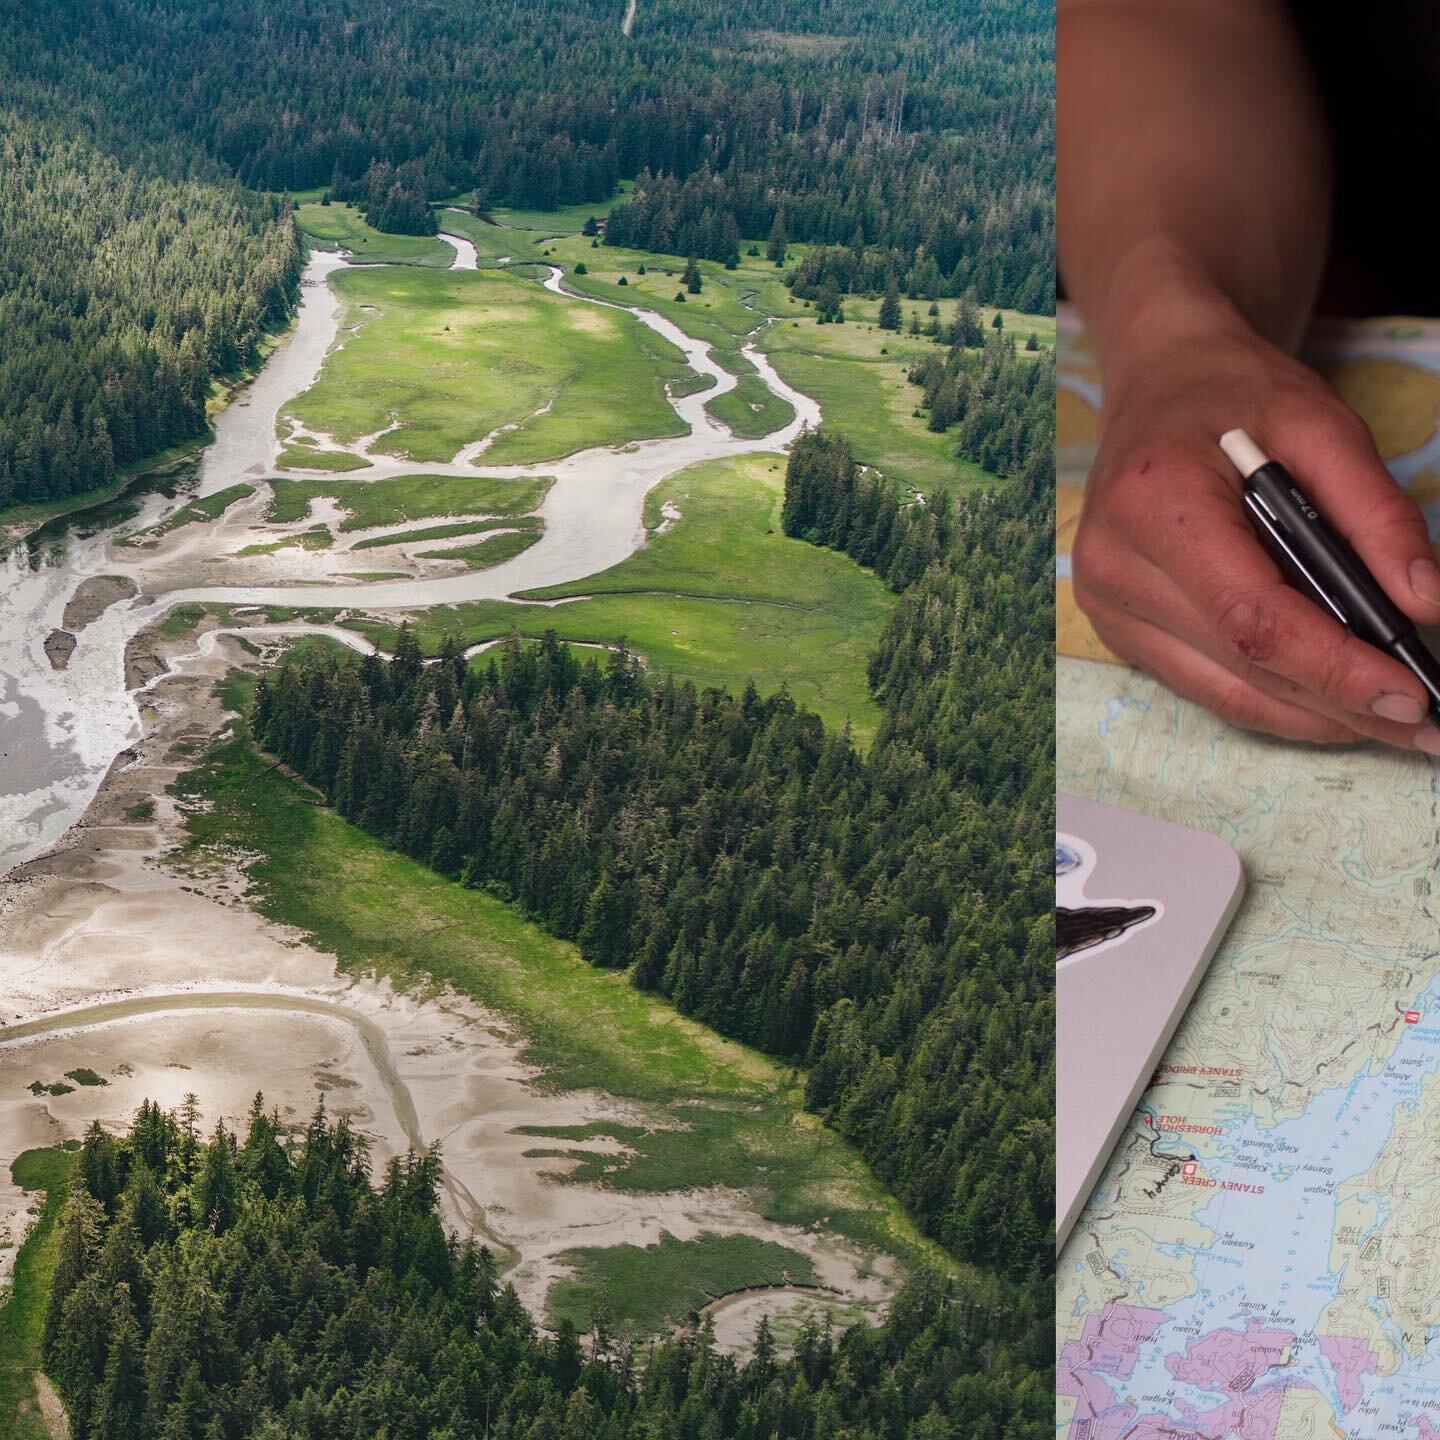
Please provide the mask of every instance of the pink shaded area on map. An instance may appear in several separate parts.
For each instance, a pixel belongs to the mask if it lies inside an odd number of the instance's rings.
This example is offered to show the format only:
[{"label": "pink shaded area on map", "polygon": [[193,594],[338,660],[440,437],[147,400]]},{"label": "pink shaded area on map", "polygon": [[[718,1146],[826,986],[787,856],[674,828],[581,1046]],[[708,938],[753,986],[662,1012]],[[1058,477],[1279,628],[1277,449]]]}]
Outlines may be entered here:
[{"label": "pink shaded area on map", "polygon": [[1410,1417],[1407,1422],[1416,1426],[1416,1432],[1414,1440],[1440,1440],[1440,1430],[1426,1417],[1422,1415]]},{"label": "pink shaded area on map", "polygon": [[[1253,1395],[1241,1395],[1211,1410],[1199,1411],[1184,1406],[1183,1420],[1157,1415],[1144,1416],[1127,1428],[1113,1432],[1117,1436],[1123,1433],[1124,1440],[1176,1440],[1177,1434],[1193,1435],[1208,1440],[1269,1440],[1275,1440],[1285,1395],[1289,1389],[1300,1388],[1281,1382]],[[1110,1439],[1110,1433],[1102,1429],[1094,1434]]]},{"label": "pink shaded area on map", "polygon": [[1153,1309],[1117,1305],[1086,1319],[1081,1337],[1064,1345],[1057,1368],[1057,1392],[1078,1400],[1066,1440],[1175,1440],[1178,1428],[1202,1440],[1275,1440],[1287,1390],[1298,1387],[1282,1382],[1257,1390],[1250,1388],[1297,1343],[1293,1332],[1267,1328],[1252,1320],[1244,1330],[1220,1329],[1188,1343],[1185,1352],[1166,1356],[1166,1366],[1176,1379],[1207,1389],[1234,1392],[1222,1404],[1204,1411],[1178,1401],[1179,1415],[1148,1414],[1137,1417],[1134,1405],[1120,1403],[1110,1382],[1126,1380],[1133,1374],[1140,1350],[1172,1316]]},{"label": "pink shaded area on map", "polygon": [[1369,1343],[1357,1337],[1326,1335],[1319,1338],[1320,1351],[1334,1369],[1342,1414],[1347,1413],[1358,1404],[1363,1395],[1361,1377],[1368,1372],[1373,1372],[1378,1364],[1378,1356]]},{"label": "pink shaded area on map", "polygon": [[1080,1337],[1065,1344],[1056,1365],[1056,1394],[1076,1398],[1077,1406],[1070,1436],[1084,1435],[1087,1440],[1117,1440],[1128,1431],[1135,1415],[1132,1406],[1118,1405],[1108,1379],[1127,1379],[1133,1372],[1140,1349],[1170,1317],[1165,1312],[1143,1307],[1109,1305],[1099,1316],[1087,1316]]},{"label": "pink shaded area on map", "polygon": [[1250,1320],[1243,1332],[1235,1329],[1219,1329],[1189,1343],[1183,1356],[1177,1353],[1166,1357],[1165,1366],[1176,1379],[1213,1391],[1246,1391],[1266,1372],[1283,1360],[1285,1352],[1296,1345],[1294,1332],[1265,1328],[1259,1321]]}]

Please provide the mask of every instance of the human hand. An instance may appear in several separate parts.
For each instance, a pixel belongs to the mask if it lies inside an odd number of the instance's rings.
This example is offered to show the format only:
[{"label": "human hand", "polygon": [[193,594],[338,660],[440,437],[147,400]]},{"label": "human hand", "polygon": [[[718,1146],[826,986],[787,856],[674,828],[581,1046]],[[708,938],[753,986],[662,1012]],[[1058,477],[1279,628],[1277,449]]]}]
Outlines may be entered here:
[{"label": "human hand", "polygon": [[1336,530],[1346,537],[1397,606],[1420,624],[1440,624],[1440,579],[1422,514],[1384,469],[1365,424],[1308,368],[1239,327],[1149,350],[1137,346],[1107,372],[1100,441],[1073,550],[1075,596],[1102,639],[1117,655],[1236,725],[1296,740],[1336,743],[1371,738],[1440,755],[1440,730],[1426,719],[1426,691],[1404,665],[1355,637],[1287,583],[1255,536],[1241,504],[1242,482],[1216,443],[1221,432],[1241,427],[1303,484]]}]

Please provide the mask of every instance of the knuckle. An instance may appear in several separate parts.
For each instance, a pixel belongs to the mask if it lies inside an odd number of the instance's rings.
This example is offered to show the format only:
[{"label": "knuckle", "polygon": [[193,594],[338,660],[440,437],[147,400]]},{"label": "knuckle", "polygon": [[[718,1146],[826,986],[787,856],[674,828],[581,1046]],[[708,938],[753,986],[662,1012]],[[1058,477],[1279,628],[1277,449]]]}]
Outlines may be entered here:
[{"label": "knuckle", "polygon": [[1373,445],[1373,436],[1368,426],[1357,413],[1345,406],[1336,406],[1332,403],[1325,406],[1322,421],[1332,441],[1345,446],[1367,448]]},{"label": "knuckle", "polygon": [[1279,621],[1272,606],[1251,594],[1224,596],[1215,608],[1214,621],[1216,631],[1229,647],[1246,660],[1256,664],[1265,664],[1276,656],[1279,642]]},{"label": "knuckle", "polygon": [[1351,689],[1354,657],[1349,653],[1349,648],[1342,637],[1341,643],[1316,647],[1309,656],[1313,677],[1312,688],[1315,693],[1339,700],[1344,700]]},{"label": "knuckle", "polygon": [[1078,599],[1082,593],[1092,596],[1100,592],[1112,591],[1122,586],[1124,576],[1129,569],[1117,547],[1093,525],[1081,527],[1076,536],[1072,551],[1072,568]]},{"label": "knuckle", "polygon": [[1429,538],[1422,515],[1413,501],[1397,488],[1382,488],[1370,504],[1366,520],[1366,526],[1380,532],[1402,533],[1417,540]]}]

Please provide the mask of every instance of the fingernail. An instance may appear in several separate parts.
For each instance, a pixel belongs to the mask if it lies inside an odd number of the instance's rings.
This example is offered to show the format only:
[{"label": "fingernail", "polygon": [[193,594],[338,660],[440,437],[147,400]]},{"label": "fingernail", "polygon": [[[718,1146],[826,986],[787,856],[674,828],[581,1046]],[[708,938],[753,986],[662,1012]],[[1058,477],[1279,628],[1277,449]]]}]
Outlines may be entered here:
[{"label": "fingernail", "polygon": [[[1425,717],[1425,708],[1422,703],[1411,696],[1396,692],[1381,693],[1371,705],[1371,712],[1381,718],[1403,724],[1419,724]],[[1436,731],[1436,738],[1440,742],[1440,731]]]},{"label": "fingernail", "polygon": [[1432,725],[1427,725],[1415,733],[1414,743],[1417,748],[1433,756],[1440,756],[1440,730]]},{"label": "fingernail", "polygon": [[1431,559],[1415,559],[1409,569],[1409,577],[1413,590],[1421,599],[1433,604],[1440,604],[1440,567]]}]

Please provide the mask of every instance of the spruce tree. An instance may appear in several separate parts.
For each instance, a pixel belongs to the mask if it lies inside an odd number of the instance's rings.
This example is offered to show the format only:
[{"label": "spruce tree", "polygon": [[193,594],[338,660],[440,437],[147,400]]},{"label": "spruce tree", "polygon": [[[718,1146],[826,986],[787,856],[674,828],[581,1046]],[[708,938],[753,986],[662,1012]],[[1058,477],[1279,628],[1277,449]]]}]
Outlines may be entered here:
[{"label": "spruce tree", "polygon": [[788,241],[783,207],[777,211],[771,229],[767,246],[766,255],[777,267],[784,266]]},{"label": "spruce tree", "polygon": [[878,328],[889,331],[898,331],[901,325],[902,315],[898,283],[892,278],[887,287],[879,309]]}]

